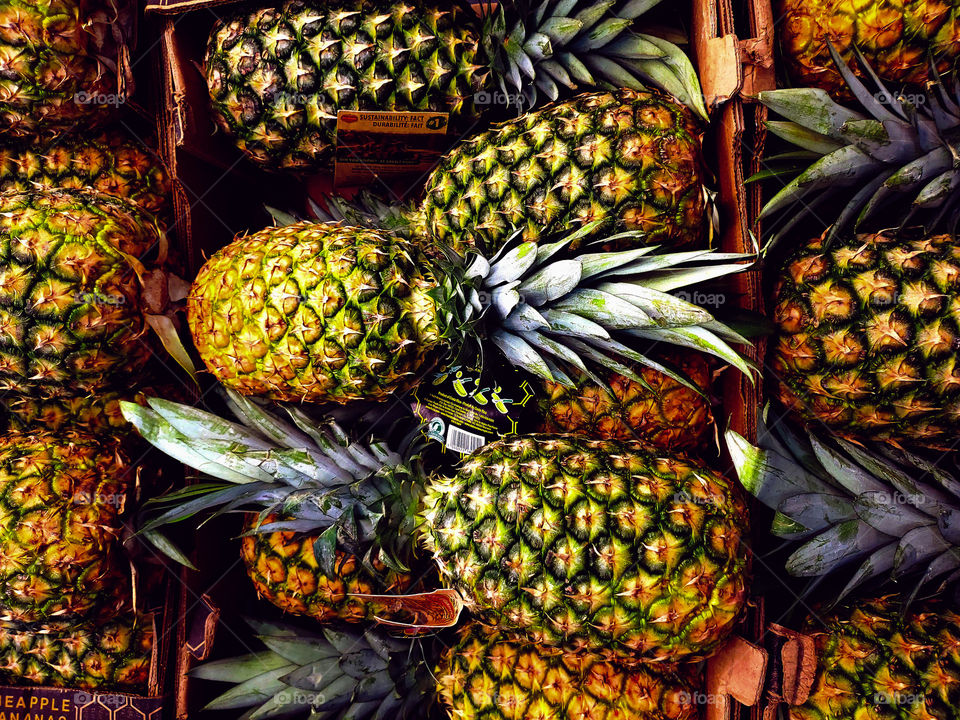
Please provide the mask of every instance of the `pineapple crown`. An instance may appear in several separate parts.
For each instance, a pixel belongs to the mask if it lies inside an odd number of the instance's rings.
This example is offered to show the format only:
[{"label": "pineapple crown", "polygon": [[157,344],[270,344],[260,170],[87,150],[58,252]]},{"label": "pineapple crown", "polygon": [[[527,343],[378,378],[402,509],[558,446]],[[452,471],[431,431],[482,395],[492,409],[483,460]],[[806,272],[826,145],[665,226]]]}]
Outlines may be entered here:
[{"label": "pineapple crown", "polygon": [[960,183],[954,160],[960,148],[960,80],[954,78],[949,87],[941,80],[915,95],[894,92],[884,85],[858,50],[854,52],[869,81],[859,79],[830,44],[829,50],[846,84],[866,112],[857,111],[833,101],[824,90],[809,88],[786,89],[760,92],[759,101],[787,120],[767,122],[767,127],[775,135],[800,148],[800,152],[790,152],[766,158],[771,168],[751,177],[751,181],[772,177],[792,179],[766,203],[759,217],[779,216],[769,243],[775,243],[830,197],[845,198],[845,206],[829,232],[828,242],[853,223],[854,230],[883,209],[899,205],[899,198],[910,198],[909,210],[899,220],[901,228],[922,211],[933,212],[931,229],[952,212],[951,222],[956,225]]},{"label": "pineapple crown", "polygon": [[[576,388],[572,375],[579,371],[601,385],[606,385],[590,368],[591,364],[611,369],[639,383],[645,382],[628,364],[632,362],[658,370],[691,389],[701,392],[689,379],[632,348],[640,341],[652,346],[661,342],[705,352],[716,356],[750,376],[753,366],[733,349],[729,343],[749,345],[749,341],[698,306],[670,293],[675,290],[747,269],[754,255],[707,250],[657,254],[655,245],[617,252],[569,251],[569,247],[593,236],[602,223],[596,220],[554,241],[522,242],[519,229],[491,260],[474,250],[465,258],[448,251],[446,261],[437,262],[441,277],[439,303],[449,311],[447,326],[452,346],[459,347],[476,335],[488,338],[513,365],[546,380]],[[599,244],[643,238],[640,231],[628,231],[591,241]]]},{"label": "pineapple crown", "polygon": [[422,639],[401,640],[371,628],[362,633],[325,627],[318,631],[298,626],[247,619],[266,651],[206,663],[191,670],[192,678],[233,684],[230,689],[208,703],[204,710],[232,710],[250,708],[242,717],[264,720],[275,717],[308,716],[313,720],[363,720],[425,718],[425,706],[433,697],[436,684],[427,661],[428,652]]},{"label": "pineapple crown", "polygon": [[859,561],[860,565],[834,601],[838,603],[866,582],[885,576],[896,581],[909,574],[920,575],[905,601],[908,605],[924,585],[939,577],[944,587],[960,577],[960,480],[918,456],[886,446],[880,455],[838,438],[809,433],[799,437],[781,422],[769,428],[766,423],[771,410],[768,405],[763,411],[758,448],[730,429],[725,434],[726,444],[741,483],[757,499],[777,512],[770,532],[779,537],[804,543],[787,559],[786,572],[799,577],[823,577]]},{"label": "pineapple crown", "polygon": [[191,406],[155,398],[149,399],[147,408],[132,402],[121,402],[123,415],[149,443],[182,463],[210,477],[210,481],[175,490],[148,501],[143,507],[139,533],[167,556],[190,567],[188,558],[160,532],[161,527],[203,515],[207,519],[229,512],[259,512],[259,519],[247,534],[286,531],[317,534],[313,547],[321,569],[333,576],[337,548],[360,557],[372,571],[375,558],[397,572],[408,572],[406,561],[412,557],[416,514],[424,476],[419,457],[419,427],[407,434],[401,455],[379,441],[352,442],[333,420],[318,423],[294,406],[282,406],[288,421],[229,389],[224,391],[228,405],[241,424]]},{"label": "pineapple crown", "polygon": [[671,94],[706,121],[708,116],[698,78],[690,60],[678,46],[662,38],[632,31],[637,19],[661,1],[657,0],[509,0],[499,3],[484,2],[483,48],[505,98],[512,99],[520,111],[534,107],[542,94],[552,101],[558,100],[562,87],[573,90],[594,87],[645,89],[645,81]]}]

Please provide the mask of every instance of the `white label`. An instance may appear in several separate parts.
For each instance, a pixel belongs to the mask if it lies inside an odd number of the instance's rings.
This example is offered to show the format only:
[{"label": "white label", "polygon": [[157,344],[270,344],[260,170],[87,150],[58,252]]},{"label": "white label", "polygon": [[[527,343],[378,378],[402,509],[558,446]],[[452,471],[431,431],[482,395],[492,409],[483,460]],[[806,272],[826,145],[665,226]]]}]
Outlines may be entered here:
[{"label": "white label", "polygon": [[487,444],[484,436],[468,432],[450,424],[448,430],[445,445],[451,450],[462,453],[471,453]]}]

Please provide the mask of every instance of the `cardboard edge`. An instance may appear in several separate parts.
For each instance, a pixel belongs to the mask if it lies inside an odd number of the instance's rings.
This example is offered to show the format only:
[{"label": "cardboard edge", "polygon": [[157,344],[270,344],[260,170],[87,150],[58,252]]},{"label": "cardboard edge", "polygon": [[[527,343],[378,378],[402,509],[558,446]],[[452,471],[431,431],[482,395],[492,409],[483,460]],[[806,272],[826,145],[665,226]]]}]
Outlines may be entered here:
[{"label": "cardboard edge", "polygon": [[738,38],[731,0],[693,0],[693,36],[698,68],[706,105],[712,111],[736,97],[753,98],[761,91],[775,88],[773,12],[770,0],[752,0],[749,11],[749,25],[754,36],[749,38]]},{"label": "cardboard edge", "polygon": [[780,639],[777,662],[779,691],[776,697],[771,698],[771,703],[778,701],[794,706],[802,705],[807,701],[816,678],[817,664],[816,644],[814,638],[809,635],[795,631],[777,624],[771,624],[769,629],[772,636]]},{"label": "cardboard edge", "polygon": [[156,84],[163,97],[158,99],[157,132],[162,160],[167,168],[171,182],[174,221],[173,226],[186,261],[192,262],[194,248],[192,228],[192,210],[188,195],[179,177],[177,149],[183,142],[185,112],[182,89],[184,80],[179,71],[175,57],[174,36],[176,20],[165,18],[160,21],[161,29],[157,68],[160,77]]},{"label": "cardboard edge", "polygon": [[[190,717],[189,696],[189,673],[196,663],[206,660],[212,652],[215,638],[220,619],[220,610],[208,594],[202,594],[196,607],[188,612],[192,616],[188,619],[186,609],[178,631],[178,645],[176,691],[176,717],[180,720],[185,720]],[[186,593],[182,593],[184,608],[186,603]]]},{"label": "cardboard edge", "polygon": [[210,656],[220,618],[220,610],[209,595],[203,594],[201,598],[200,607],[195,611],[191,636],[184,645],[187,652],[197,661],[204,661]]},{"label": "cardboard edge", "polygon": [[[709,38],[734,38],[738,28],[751,34],[752,38],[736,39],[736,62],[741,74],[736,94],[720,109],[717,127],[718,178],[723,214],[728,223],[723,230],[721,249],[730,252],[750,252],[754,250],[752,234],[759,239],[760,229],[757,220],[761,206],[760,185],[745,185],[745,178],[757,172],[766,135],[766,107],[752,101],[750,95],[764,88],[762,82],[773,83],[773,26],[770,0],[748,0],[744,9],[745,17],[740,17],[731,0],[717,0],[714,9],[707,10],[716,20]],[[737,372],[728,370],[721,379],[721,392],[728,426],[752,441],[756,439],[759,409],[763,401],[763,386],[760,378],[754,378],[754,382]],[[757,700],[750,705],[724,693],[706,711],[707,720],[775,720],[765,716],[768,708],[759,692],[769,683],[770,658],[767,652],[758,690],[741,699]],[[762,314],[764,307],[761,272],[755,269],[731,277],[730,288],[739,307]],[[739,625],[739,631],[753,641],[754,647],[761,647],[767,631],[763,598],[751,598],[746,619]],[[756,338],[751,348],[738,348],[761,368],[766,354],[766,339]],[[729,69],[727,75],[728,89],[731,85]],[[756,67],[767,68],[766,75]]]},{"label": "cardboard edge", "polygon": [[692,42],[705,103],[709,111],[713,112],[722,104],[736,96],[743,82],[743,76],[736,45],[736,38],[731,34],[724,33],[721,27],[721,9],[715,0],[692,0]]},{"label": "cardboard edge", "polygon": [[706,685],[709,701],[707,705],[707,720],[722,720],[729,716],[731,698],[744,706],[753,707],[759,704],[766,680],[769,658],[766,650],[736,634],[708,661],[706,675]]},{"label": "cardboard edge", "polygon": [[744,65],[744,80],[741,94],[747,100],[753,102],[759,92],[776,89],[774,18],[771,0],[751,0],[750,7],[749,25],[754,37],[740,42],[740,52]]}]

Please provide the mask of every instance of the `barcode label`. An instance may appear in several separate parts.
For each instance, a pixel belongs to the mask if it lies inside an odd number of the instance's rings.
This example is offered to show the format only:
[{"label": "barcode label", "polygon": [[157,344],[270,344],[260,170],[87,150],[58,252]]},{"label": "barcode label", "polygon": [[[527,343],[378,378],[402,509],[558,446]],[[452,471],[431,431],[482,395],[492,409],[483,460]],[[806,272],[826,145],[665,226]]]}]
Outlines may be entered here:
[{"label": "barcode label", "polygon": [[449,425],[445,443],[446,447],[453,451],[463,453],[471,453],[487,444],[484,436],[468,432],[452,425]]}]

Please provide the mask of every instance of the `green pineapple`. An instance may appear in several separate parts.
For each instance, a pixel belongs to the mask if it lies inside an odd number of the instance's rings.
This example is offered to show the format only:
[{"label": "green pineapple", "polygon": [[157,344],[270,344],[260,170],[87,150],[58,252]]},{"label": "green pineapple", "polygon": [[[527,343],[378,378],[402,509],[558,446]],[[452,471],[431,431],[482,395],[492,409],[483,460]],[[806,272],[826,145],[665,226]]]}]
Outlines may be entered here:
[{"label": "green pineapple", "polygon": [[0,621],[11,623],[80,619],[97,615],[110,615],[126,607],[130,599],[130,576],[121,546],[122,518],[126,497],[132,486],[134,471],[116,438],[74,431],[38,431],[34,433],[9,433],[0,439]]},{"label": "green pineapple", "polygon": [[954,720],[960,700],[960,616],[952,608],[936,602],[908,611],[891,597],[859,601],[831,614],[811,617],[805,629],[814,638],[817,661],[816,675],[811,693],[803,705],[789,708],[789,720],[858,720],[870,718],[896,718],[900,720]]},{"label": "green pineapple", "polygon": [[410,217],[410,234],[424,242],[446,244],[461,252],[473,246],[488,254],[498,251],[519,227],[525,240],[536,242],[552,233],[567,232],[598,221],[597,232],[636,231],[634,236],[611,238],[601,246],[608,251],[652,244],[663,248],[702,247],[712,238],[711,208],[703,181],[708,174],[701,153],[702,130],[688,109],[660,93],[623,89],[587,94],[527,114],[470,137],[445,156],[427,180],[425,199]]},{"label": "green pineapple", "polygon": [[33,685],[146,694],[154,642],[152,616],[100,619],[94,622],[66,623],[59,622],[14,626],[0,624],[0,683],[7,685]]},{"label": "green pineapple", "polygon": [[424,498],[425,541],[448,583],[459,590],[470,606],[499,627],[522,632],[541,644],[557,645],[570,643],[623,650],[653,660],[691,660],[709,655],[727,637],[746,599],[747,554],[742,542],[747,523],[747,509],[735,486],[694,461],[664,453],[653,454],[639,445],[566,436],[508,437],[490,444],[470,456],[453,478],[434,478]]},{"label": "green pineapple", "polygon": [[687,102],[705,119],[702,94],[690,62],[676,46],[662,39],[630,31],[636,19],[657,2],[590,3],[586,0],[509,0],[487,8],[482,19],[461,3],[406,2],[390,0],[287,0],[283,3],[242,8],[217,23],[210,36],[205,64],[207,82],[218,123],[250,158],[264,168],[306,171],[328,166],[333,158],[338,111],[356,110],[448,112],[453,132],[467,132],[491,105],[495,95],[512,101],[513,109],[529,109],[542,97],[555,101],[564,90],[600,86],[643,88],[641,80],[648,80]]},{"label": "green pineapple", "polygon": [[960,53],[960,4],[954,0],[935,2],[928,0],[909,0],[894,2],[886,0],[820,0],[810,3],[793,0],[781,0],[775,5],[782,52],[794,85],[817,87],[829,92],[835,97],[849,96],[849,92],[831,57],[827,43],[832,43],[848,63],[853,63],[861,77],[865,72],[856,66],[855,48],[881,79],[897,86],[906,84],[920,86],[951,70]]},{"label": "green pineapple", "polygon": [[122,399],[145,404],[146,398],[158,394],[153,388],[148,389],[123,391],[109,389],[85,395],[60,394],[51,397],[11,396],[0,398],[0,407],[5,411],[8,428],[17,431],[26,431],[39,428],[55,431],[71,428],[81,428],[96,433],[120,433],[130,428],[119,406]]},{"label": "green pineapple", "polygon": [[41,188],[87,188],[132,201],[149,213],[159,218],[164,218],[169,209],[170,183],[162,163],[153,152],[119,131],[106,131],[93,137],[77,136],[64,136],[38,145],[21,141],[0,145],[0,192],[26,192]]},{"label": "green pineapple", "polygon": [[241,542],[241,553],[247,572],[259,596],[290,613],[307,616],[322,622],[336,620],[355,622],[370,618],[371,608],[357,595],[400,594],[408,591],[413,583],[413,574],[404,566],[394,563],[389,566],[376,554],[364,559],[352,552],[336,550],[329,568],[321,566],[314,548],[319,536],[289,530],[259,531],[260,526],[287,522],[296,527],[297,517],[272,515],[260,518],[251,512],[244,524],[244,535]]},{"label": "green pineapple", "polygon": [[116,48],[112,47],[116,36],[127,31],[129,11],[121,0],[1,0],[0,5],[0,136],[35,138],[42,135],[53,135],[102,124],[108,120],[120,102],[116,69]]},{"label": "green pineapple", "polygon": [[576,388],[570,388],[558,383],[545,382],[539,403],[543,419],[542,432],[569,433],[595,438],[623,440],[640,440],[661,449],[691,451],[702,445],[713,418],[707,393],[710,385],[710,371],[704,356],[691,352],[680,356],[676,364],[677,369],[697,387],[693,389],[652,368],[644,368],[639,373],[643,382],[637,382],[617,373],[610,373],[598,382],[583,374],[575,375]]},{"label": "green pineapple", "polygon": [[[465,258],[428,260],[417,246],[379,230],[301,222],[239,238],[213,255],[197,275],[188,302],[188,319],[196,348],[214,377],[239,393],[286,401],[347,403],[356,400],[383,400],[414,385],[434,362],[481,336],[499,349],[512,364],[547,380],[575,386],[569,374],[599,366],[639,382],[639,377],[624,361],[656,369],[688,387],[696,387],[682,376],[628,346],[640,340],[649,345],[660,342],[711,352],[748,374],[749,366],[727,343],[749,343],[702,308],[671,295],[670,291],[710,278],[743,270],[751,256],[704,252],[657,254],[652,246],[619,253],[589,253],[567,249],[599,230],[599,221],[570,234],[538,243],[514,241],[492,260],[472,252]],[[625,232],[607,238],[627,241],[641,234]]]},{"label": "green pineapple", "polygon": [[123,384],[138,376],[152,353],[146,337],[146,311],[155,304],[148,299],[143,283],[148,267],[164,258],[166,237],[157,227],[154,219],[126,200],[84,190],[33,190],[22,194],[0,194],[0,389],[15,395],[42,396],[88,392]]},{"label": "green pineapple", "polygon": [[385,227],[422,244],[428,252],[442,245],[463,253],[473,248],[489,254],[497,252],[520,231],[525,240],[538,242],[552,234],[571,232],[593,224],[597,235],[608,235],[600,249],[613,250],[656,244],[662,249],[711,246],[717,226],[713,194],[705,187],[706,170],[702,152],[703,129],[687,109],[663,93],[624,89],[587,93],[523,115],[470,136],[445,155],[427,179],[424,199],[408,207],[398,207],[365,192],[349,203],[337,198],[328,198],[326,208],[313,208],[320,219],[370,227]]},{"label": "green pineapple", "polygon": [[960,248],[952,235],[921,236],[908,233],[861,234],[838,238],[830,245],[825,237],[806,242],[788,257],[775,288],[772,315],[779,331],[773,344],[772,366],[778,378],[781,401],[806,421],[822,423],[840,435],[856,440],[883,440],[906,445],[947,448],[952,443],[960,415],[960,326]]}]

